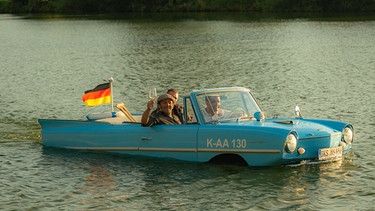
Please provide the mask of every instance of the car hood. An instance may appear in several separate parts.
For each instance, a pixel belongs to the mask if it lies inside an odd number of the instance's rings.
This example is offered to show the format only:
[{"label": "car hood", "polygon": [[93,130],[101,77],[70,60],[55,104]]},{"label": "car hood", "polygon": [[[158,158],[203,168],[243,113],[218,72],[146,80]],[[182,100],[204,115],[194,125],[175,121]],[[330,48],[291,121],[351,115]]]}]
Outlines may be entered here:
[{"label": "car hood", "polygon": [[266,130],[278,130],[297,131],[299,138],[304,138],[323,137],[341,134],[341,129],[337,129],[338,127],[342,127],[341,125],[335,128],[330,125],[324,124],[324,122],[316,122],[306,119],[302,119],[293,118],[289,119],[267,119],[260,121],[253,121],[245,122],[244,125],[253,126],[262,128]]}]

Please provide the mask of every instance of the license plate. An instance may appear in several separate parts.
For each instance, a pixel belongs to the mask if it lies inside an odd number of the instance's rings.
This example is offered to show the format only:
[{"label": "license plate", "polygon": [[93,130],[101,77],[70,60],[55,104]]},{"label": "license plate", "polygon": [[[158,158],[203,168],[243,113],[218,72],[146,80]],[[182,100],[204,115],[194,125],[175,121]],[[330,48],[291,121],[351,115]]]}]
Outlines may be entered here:
[{"label": "license plate", "polygon": [[340,160],[342,159],[343,151],[342,146],[338,146],[340,147],[329,148],[325,148],[319,149],[318,154],[318,160],[321,161],[327,161],[332,160],[332,161],[336,160]]}]

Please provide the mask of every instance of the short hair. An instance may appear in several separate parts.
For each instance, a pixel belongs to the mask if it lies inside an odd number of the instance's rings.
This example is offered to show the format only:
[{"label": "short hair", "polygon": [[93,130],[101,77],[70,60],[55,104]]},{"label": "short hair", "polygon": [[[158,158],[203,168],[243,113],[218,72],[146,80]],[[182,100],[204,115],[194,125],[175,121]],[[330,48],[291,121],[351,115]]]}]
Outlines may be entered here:
[{"label": "short hair", "polygon": [[216,97],[220,98],[220,95],[206,95],[205,97],[205,101],[208,102],[212,101],[211,100],[211,98]]},{"label": "short hair", "polygon": [[170,89],[168,89],[167,93],[172,92],[172,91],[178,93],[180,92],[176,89],[172,88]]}]

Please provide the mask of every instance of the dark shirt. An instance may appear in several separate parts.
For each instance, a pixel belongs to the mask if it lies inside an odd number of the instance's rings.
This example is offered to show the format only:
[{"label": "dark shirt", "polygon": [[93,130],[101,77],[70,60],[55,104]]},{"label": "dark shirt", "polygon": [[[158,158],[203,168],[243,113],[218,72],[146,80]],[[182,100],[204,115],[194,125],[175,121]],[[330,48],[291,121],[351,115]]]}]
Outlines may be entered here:
[{"label": "dark shirt", "polygon": [[[173,107],[172,112],[172,114],[176,115],[182,124],[183,120],[183,106],[179,104],[177,104]],[[154,109],[156,110],[152,111],[151,115],[155,113],[161,111],[158,109]]]},{"label": "dark shirt", "polygon": [[178,117],[181,123],[183,122],[183,106],[179,104],[176,104],[173,109],[172,112],[172,113]]},{"label": "dark shirt", "polygon": [[169,116],[165,114],[159,110],[155,110],[157,111],[152,112],[149,118],[149,120],[146,124],[142,124],[142,126],[151,126],[159,124],[181,124],[181,122],[177,116],[173,114],[172,113],[172,117]]}]

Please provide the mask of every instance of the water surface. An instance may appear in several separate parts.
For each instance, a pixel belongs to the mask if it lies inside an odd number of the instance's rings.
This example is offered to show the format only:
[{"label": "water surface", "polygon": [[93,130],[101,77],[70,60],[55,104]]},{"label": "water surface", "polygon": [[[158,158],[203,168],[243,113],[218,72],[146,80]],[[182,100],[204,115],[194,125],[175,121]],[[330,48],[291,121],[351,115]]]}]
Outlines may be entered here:
[{"label": "water surface", "polygon": [[[375,22],[370,20],[338,21],[303,18],[258,18],[248,17],[234,18],[229,15],[213,18],[190,16],[163,18],[134,17],[118,19],[107,18],[77,18],[26,19],[8,15],[0,15],[0,66],[1,80],[0,105],[2,109],[0,116],[0,207],[4,210],[57,210],[119,210],[172,209],[187,210],[216,209],[249,210],[371,210],[375,193],[374,172],[374,118],[375,44],[372,39],[375,32]],[[229,86],[243,86],[251,89],[268,116],[292,116],[294,106],[298,103],[305,117],[343,120],[352,123],[356,130],[355,142],[351,151],[342,162],[317,165],[285,166],[255,169],[246,167],[200,164],[168,160],[44,148],[41,144],[40,129],[37,118],[83,119],[87,113],[109,109],[108,105],[87,109],[81,100],[82,93],[111,77],[115,78],[114,98],[117,103],[123,101],[131,112],[142,112],[146,107],[148,87],[156,87],[160,94],[173,86],[184,95],[195,89]]]}]

